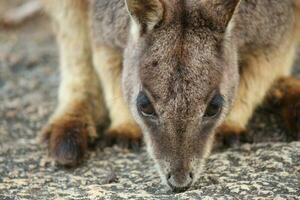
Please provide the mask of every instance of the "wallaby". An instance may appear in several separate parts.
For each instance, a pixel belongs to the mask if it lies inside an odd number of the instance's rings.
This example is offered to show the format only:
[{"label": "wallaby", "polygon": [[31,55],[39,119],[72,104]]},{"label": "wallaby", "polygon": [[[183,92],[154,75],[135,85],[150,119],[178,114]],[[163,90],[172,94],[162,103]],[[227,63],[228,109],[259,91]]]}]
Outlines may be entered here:
[{"label": "wallaby", "polygon": [[300,40],[300,0],[141,0],[44,0],[45,7],[53,20],[60,50],[61,81],[59,91],[59,105],[42,133],[42,138],[48,145],[51,156],[61,165],[75,165],[81,161],[87,149],[88,139],[93,139],[97,137],[96,127],[105,123],[110,118],[110,125],[103,134],[110,137],[128,141],[131,145],[139,141],[143,135],[149,153],[155,162],[163,182],[175,191],[182,191],[190,187],[198,178],[205,160],[209,156],[216,134],[231,135],[239,135],[245,133],[247,123],[255,108],[266,98],[276,98],[282,107],[282,113],[286,124],[295,139],[300,139],[300,80],[290,77],[291,71],[296,55],[297,46]]}]

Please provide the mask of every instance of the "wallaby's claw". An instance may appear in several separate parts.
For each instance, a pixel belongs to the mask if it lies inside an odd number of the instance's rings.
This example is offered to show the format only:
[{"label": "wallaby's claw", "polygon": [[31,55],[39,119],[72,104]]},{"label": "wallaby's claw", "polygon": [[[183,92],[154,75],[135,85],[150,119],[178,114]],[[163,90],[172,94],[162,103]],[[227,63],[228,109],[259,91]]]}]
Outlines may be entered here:
[{"label": "wallaby's claw", "polygon": [[247,139],[246,138],[246,130],[237,126],[236,126],[224,124],[217,129],[216,136],[216,148],[226,148],[231,147],[238,146],[243,142],[247,141],[248,142],[252,142]]},{"label": "wallaby's claw", "polygon": [[300,93],[298,97],[299,98],[291,98],[289,101],[289,103],[284,105],[283,110],[283,115],[285,123],[289,129],[289,132],[288,137],[293,140],[300,140]]},{"label": "wallaby's claw", "polygon": [[134,151],[138,151],[140,148],[142,144],[142,136],[140,128],[135,124],[131,123],[127,123],[125,124],[119,125],[119,126],[108,129],[105,135],[105,139],[108,145],[118,144],[120,147],[125,148],[133,149]]}]

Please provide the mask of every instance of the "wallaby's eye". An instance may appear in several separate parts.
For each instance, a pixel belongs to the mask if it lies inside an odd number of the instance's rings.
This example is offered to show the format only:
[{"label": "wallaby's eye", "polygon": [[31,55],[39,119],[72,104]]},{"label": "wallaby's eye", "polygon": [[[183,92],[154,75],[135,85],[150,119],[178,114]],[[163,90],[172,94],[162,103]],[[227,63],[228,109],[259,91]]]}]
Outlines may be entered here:
[{"label": "wallaby's eye", "polygon": [[149,99],[144,92],[140,92],[137,98],[137,106],[138,110],[143,116],[148,117],[152,117],[156,115],[155,110],[151,103]]},{"label": "wallaby's eye", "polygon": [[214,96],[207,107],[205,112],[204,117],[211,118],[215,116],[220,113],[221,110],[224,103],[224,101],[223,97],[219,94],[218,94]]}]

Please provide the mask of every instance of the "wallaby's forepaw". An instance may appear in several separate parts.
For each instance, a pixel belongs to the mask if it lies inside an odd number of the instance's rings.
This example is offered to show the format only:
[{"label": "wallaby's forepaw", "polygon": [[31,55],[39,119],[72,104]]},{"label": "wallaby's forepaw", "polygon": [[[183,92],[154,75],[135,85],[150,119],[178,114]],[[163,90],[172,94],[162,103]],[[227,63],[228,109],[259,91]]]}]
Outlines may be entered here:
[{"label": "wallaby's forepaw", "polygon": [[42,131],[40,137],[40,141],[47,144],[50,155],[58,164],[66,166],[74,166],[80,163],[84,157],[85,153],[87,149],[88,141],[88,137],[91,131],[96,132],[93,124],[77,118],[73,118],[65,116],[60,119],[55,120],[48,124]]},{"label": "wallaby's forepaw", "polygon": [[106,133],[106,141],[107,141],[109,145],[116,144],[120,145],[123,148],[129,148],[134,150],[138,150],[141,147],[142,143],[142,134],[140,128],[134,123],[123,123],[123,124],[109,128]]},{"label": "wallaby's forepaw", "polygon": [[299,93],[295,93],[289,96],[285,103],[283,107],[283,115],[285,123],[289,129],[289,137],[294,140],[300,140],[300,91],[299,89]]},{"label": "wallaby's forepaw", "polygon": [[241,142],[245,140],[244,138],[245,138],[246,131],[245,129],[238,126],[226,124],[223,124],[217,129],[216,134],[215,145],[217,149],[220,148],[226,148],[235,146],[239,146]]},{"label": "wallaby's forepaw", "polygon": [[280,106],[282,109],[282,115],[284,119],[284,121],[286,125],[289,130],[288,134],[289,133],[288,137],[293,140],[299,140],[300,138],[300,80],[296,78],[290,77],[284,77],[280,79],[274,84],[273,88],[270,93],[270,99],[276,100],[275,101],[277,106]]}]

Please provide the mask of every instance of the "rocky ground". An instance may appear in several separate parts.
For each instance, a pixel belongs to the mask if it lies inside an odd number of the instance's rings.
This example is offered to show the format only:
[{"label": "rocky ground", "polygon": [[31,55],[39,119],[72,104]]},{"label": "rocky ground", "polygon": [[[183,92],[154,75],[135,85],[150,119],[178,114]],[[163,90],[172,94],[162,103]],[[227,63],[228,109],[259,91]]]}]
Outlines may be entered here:
[{"label": "rocky ground", "polygon": [[[58,59],[57,48],[46,17],[41,16],[31,21],[18,28],[10,29],[0,29],[0,199],[201,199],[219,198],[228,199],[300,199],[300,142],[290,141],[286,138],[286,132],[275,108],[265,105],[258,109],[249,126],[250,135],[253,135],[254,144],[243,144],[242,146],[214,152],[209,159],[205,169],[198,183],[187,192],[176,194],[169,191],[161,184],[152,162],[143,149],[139,154],[115,147],[108,148],[96,148],[90,151],[87,159],[81,166],[75,169],[66,169],[53,165],[47,157],[46,150],[36,143],[35,136],[53,110],[56,104],[56,94],[59,78],[57,67]],[[6,8],[5,1],[0,1],[0,13]],[[17,5],[20,1],[8,1],[10,6]],[[296,71],[300,71],[300,67],[296,67]]]}]

